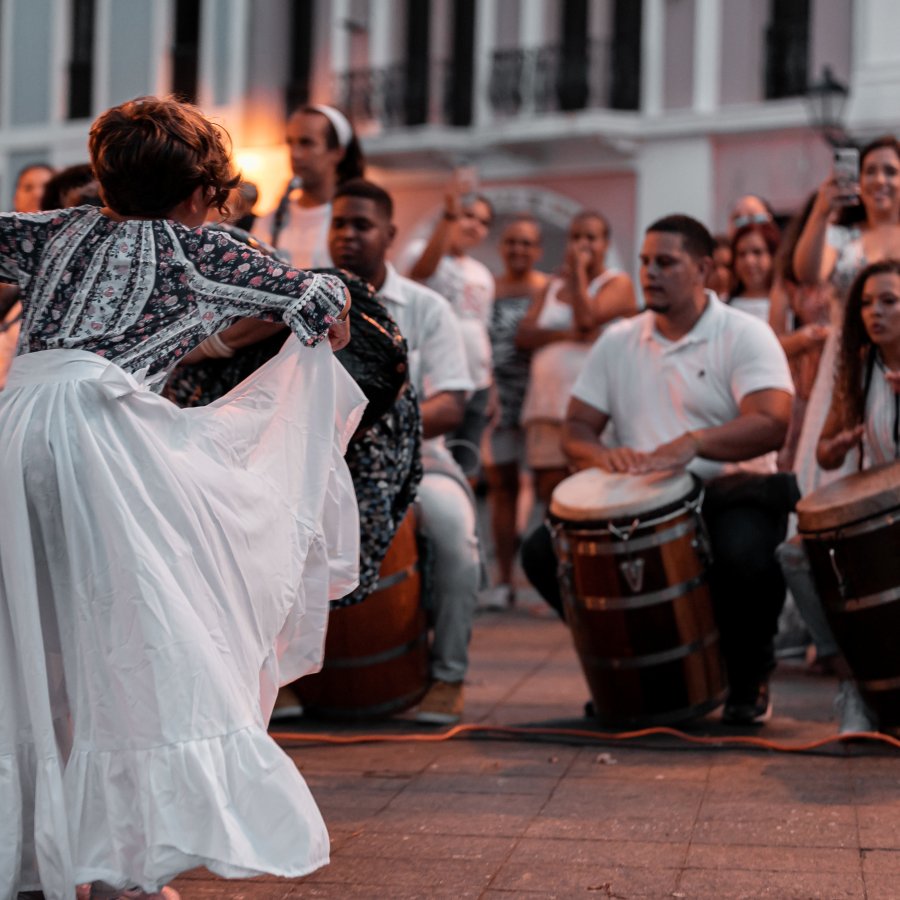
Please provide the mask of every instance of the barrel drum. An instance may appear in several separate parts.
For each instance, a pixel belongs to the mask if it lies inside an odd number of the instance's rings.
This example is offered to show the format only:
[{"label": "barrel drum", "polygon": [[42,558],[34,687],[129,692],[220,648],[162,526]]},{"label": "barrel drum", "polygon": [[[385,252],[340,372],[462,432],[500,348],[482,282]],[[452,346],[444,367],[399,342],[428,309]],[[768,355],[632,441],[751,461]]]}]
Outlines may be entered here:
[{"label": "barrel drum", "polygon": [[421,603],[421,588],[415,514],[411,508],[402,522],[385,556],[376,590],[359,604],[333,609],[330,614],[322,670],[297,682],[295,688],[307,714],[328,718],[349,720],[383,718],[403,711],[417,704],[427,690],[429,665],[426,616]]},{"label": "barrel drum", "polygon": [[609,474],[593,468],[569,477],[557,487],[550,506],[550,523],[559,565],[559,577],[567,623],[592,696],[594,716],[604,725],[622,727],[668,724],[702,716],[722,703],[727,686],[707,576],[709,556],[708,543],[699,512],[702,495],[701,484],[688,474],[636,476]]}]

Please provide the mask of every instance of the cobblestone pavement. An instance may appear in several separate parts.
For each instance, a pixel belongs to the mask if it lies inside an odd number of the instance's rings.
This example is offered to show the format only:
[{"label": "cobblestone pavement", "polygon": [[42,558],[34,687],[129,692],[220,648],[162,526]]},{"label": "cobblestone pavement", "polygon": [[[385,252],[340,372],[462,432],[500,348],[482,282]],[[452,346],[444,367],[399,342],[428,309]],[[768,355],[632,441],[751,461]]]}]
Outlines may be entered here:
[{"label": "cobblestone pavement", "polygon": [[[432,742],[338,746],[284,742],[318,800],[332,835],[332,864],[305,879],[287,881],[269,878],[227,882],[200,871],[185,874],[175,884],[185,900],[281,900],[285,898],[528,898],[816,898],[900,898],[900,760],[895,749],[872,743],[831,745],[815,753],[787,753],[745,748],[699,747],[669,736],[619,742],[509,739],[496,736]],[[588,692],[566,629],[532,598],[513,610],[480,615],[475,623],[465,722],[498,725],[527,724],[593,728],[580,714]],[[835,679],[810,675],[801,663],[780,664],[774,682],[775,715],[767,726],[749,733],[794,745],[832,735]],[[718,737],[749,732],[722,727],[714,714],[689,729],[691,734]],[[363,729],[295,721],[290,727],[319,735],[363,733]],[[419,734],[423,727],[396,720],[365,729],[374,734]]]}]

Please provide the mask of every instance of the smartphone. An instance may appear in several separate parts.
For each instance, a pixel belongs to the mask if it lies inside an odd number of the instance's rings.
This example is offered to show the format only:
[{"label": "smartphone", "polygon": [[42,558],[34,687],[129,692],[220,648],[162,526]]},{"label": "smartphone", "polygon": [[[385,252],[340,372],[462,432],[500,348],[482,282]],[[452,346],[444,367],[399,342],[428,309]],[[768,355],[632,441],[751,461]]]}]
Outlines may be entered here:
[{"label": "smartphone", "polygon": [[833,177],[840,191],[839,200],[843,205],[850,205],[858,203],[858,195],[855,189],[859,178],[859,151],[856,147],[835,148],[833,159]]}]

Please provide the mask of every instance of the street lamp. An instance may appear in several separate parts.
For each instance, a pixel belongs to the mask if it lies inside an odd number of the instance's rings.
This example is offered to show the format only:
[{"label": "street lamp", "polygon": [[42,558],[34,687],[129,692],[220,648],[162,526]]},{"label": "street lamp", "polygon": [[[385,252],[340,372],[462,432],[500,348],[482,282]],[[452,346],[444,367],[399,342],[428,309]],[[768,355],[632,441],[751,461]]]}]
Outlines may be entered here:
[{"label": "street lamp", "polygon": [[848,87],[837,79],[829,66],[824,66],[819,81],[808,85],[805,95],[809,115],[813,126],[832,147],[848,146],[854,143],[843,126],[843,113],[849,93]]}]

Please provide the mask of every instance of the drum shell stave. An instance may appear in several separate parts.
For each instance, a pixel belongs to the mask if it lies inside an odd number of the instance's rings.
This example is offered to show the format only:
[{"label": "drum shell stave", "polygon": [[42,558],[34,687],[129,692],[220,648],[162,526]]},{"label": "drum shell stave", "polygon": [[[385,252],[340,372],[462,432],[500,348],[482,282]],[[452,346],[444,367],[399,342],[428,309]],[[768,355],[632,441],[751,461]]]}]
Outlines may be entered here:
[{"label": "drum shell stave", "polygon": [[686,720],[705,714],[721,703],[725,692],[725,677],[707,577],[708,550],[697,508],[699,487],[683,500],[637,518],[575,523],[550,514],[566,617],[592,697],[595,717],[603,724],[620,727],[662,724]]},{"label": "drum shell stave", "polygon": [[861,520],[819,531],[812,530],[810,523],[801,521],[801,533],[817,591],[836,641],[858,683],[861,693],[878,718],[881,727],[893,729],[900,727],[900,658],[897,653],[897,635],[900,630],[900,536],[900,507]]},{"label": "drum shell stave", "polygon": [[421,604],[421,579],[414,512],[411,508],[399,527],[382,563],[378,587],[362,603],[331,609],[322,670],[295,683],[294,687],[307,713],[325,718],[351,720],[378,719],[404,711],[419,702],[427,689],[429,665],[426,616]]}]

